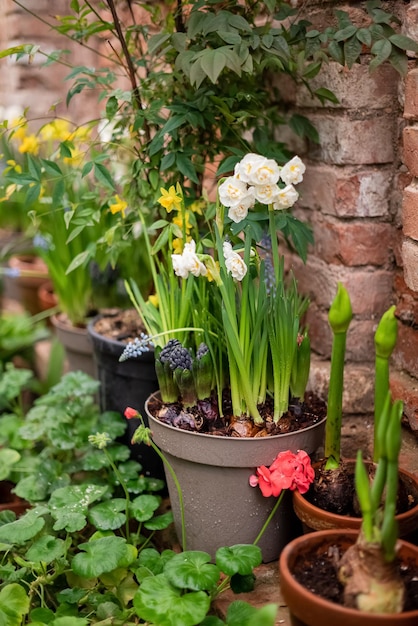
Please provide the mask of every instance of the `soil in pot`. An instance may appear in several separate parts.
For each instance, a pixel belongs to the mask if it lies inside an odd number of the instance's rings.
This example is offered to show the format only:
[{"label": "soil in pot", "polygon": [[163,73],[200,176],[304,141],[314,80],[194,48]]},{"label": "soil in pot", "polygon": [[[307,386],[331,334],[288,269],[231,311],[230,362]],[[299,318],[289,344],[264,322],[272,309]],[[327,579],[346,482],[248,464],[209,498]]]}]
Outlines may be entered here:
[{"label": "soil in pot", "polygon": [[135,309],[102,309],[100,317],[94,322],[93,327],[96,333],[113,340],[121,342],[126,344],[136,338],[140,337],[141,333],[146,331],[139,316]]},{"label": "soil in pot", "polygon": [[289,433],[305,429],[321,421],[326,416],[326,404],[312,393],[307,393],[303,402],[290,402],[288,411],[280,419],[276,424],[273,420],[273,401],[267,400],[265,404],[258,407],[264,420],[262,427],[255,426],[251,419],[245,419],[237,418],[233,415],[229,392],[225,391],[223,397],[224,416],[220,419],[216,396],[198,402],[195,406],[185,409],[181,403],[163,404],[159,398],[155,397],[150,400],[148,408],[152,415],[162,422],[181,429],[220,436],[243,437],[262,437]]},{"label": "soil in pot", "polygon": [[[298,556],[292,566],[292,574],[297,581],[312,593],[332,602],[339,604],[343,604],[343,587],[337,576],[339,562],[342,555],[341,546],[337,544],[329,546],[328,543],[323,543],[319,548],[315,548]],[[418,563],[398,561],[399,574],[405,586],[406,593],[405,597],[404,612],[418,610]],[[361,618],[359,613],[359,624]]]},{"label": "soil in pot", "polygon": [[[343,460],[337,470],[325,470],[325,461],[323,460],[315,464],[315,479],[309,490],[304,496],[313,505],[328,512],[353,517],[360,517],[361,515],[355,492],[354,478],[355,468],[355,461],[351,459]],[[399,482],[397,508],[397,515],[410,510],[418,504],[418,495],[416,491],[412,492],[405,476]],[[375,465],[369,462],[367,466],[371,480],[375,470]]]}]

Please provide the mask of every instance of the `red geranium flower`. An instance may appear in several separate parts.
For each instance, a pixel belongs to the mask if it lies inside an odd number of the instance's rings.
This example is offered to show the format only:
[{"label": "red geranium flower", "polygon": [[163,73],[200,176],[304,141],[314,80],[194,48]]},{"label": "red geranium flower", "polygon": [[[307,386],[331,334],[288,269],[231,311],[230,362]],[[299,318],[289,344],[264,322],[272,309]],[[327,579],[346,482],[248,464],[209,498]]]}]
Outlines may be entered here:
[{"label": "red geranium flower", "polygon": [[307,492],[314,479],[315,473],[311,465],[310,457],[305,451],[301,450],[295,454],[290,451],[280,452],[269,468],[263,466],[257,467],[257,475],[252,475],[249,481],[251,486],[259,486],[264,496],[267,497],[273,496],[278,497],[283,489],[297,490],[302,494]]},{"label": "red geranium flower", "polygon": [[138,412],[136,409],[129,407],[128,406],[125,410],[124,414],[126,418],[127,420],[138,417]]}]

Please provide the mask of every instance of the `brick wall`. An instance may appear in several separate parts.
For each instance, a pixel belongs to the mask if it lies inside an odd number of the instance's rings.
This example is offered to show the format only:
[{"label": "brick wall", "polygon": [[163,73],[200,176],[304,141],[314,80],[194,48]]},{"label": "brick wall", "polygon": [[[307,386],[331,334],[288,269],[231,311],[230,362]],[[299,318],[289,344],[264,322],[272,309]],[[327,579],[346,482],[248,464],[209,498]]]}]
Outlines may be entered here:
[{"label": "brick wall", "polygon": [[[295,148],[308,164],[299,207],[299,214],[313,225],[315,243],[305,267],[296,257],[292,261],[301,289],[311,297],[312,303],[308,318],[315,355],[310,384],[326,395],[331,345],[327,314],[339,280],[344,283],[351,295],[354,317],[348,336],[344,404],[344,410],[350,413],[369,413],[373,406],[373,335],[380,316],[391,304],[396,304],[399,323],[399,340],[393,360],[391,385],[395,396],[405,399],[405,413],[413,429],[418,432],[418,70],[413,56],[405,81],[388,65],[381,66],[373,75],[368,72],[368,59],[365,55],[361,63],[349,71],[331,62],[314,81],[319,86],[326,86],[337,95],[340,104],[319,106],[304,89],[293,89],[280,78],[279,86],[290,107],[307,116],[318,127],[320,145],[306,145],[296,140]],[[54,101],[66,113],[63,101],[67,88],[63,81],[68,68],[56,66],[43,70],[36,64],[12,65],[6,58],[0,61],[0,105],[18,104],[31,106],[32,115],[45,117]],[[3,26],[0,30],[1,47],[22,41],[41,42],[52,48],[57,45],[48,29],[20,10],[9,0],[0,0],[0,14]],[[303,7],[311,21],[322,26],[333,19],[332,12],[336,7],[349,11],[354,20],[362,16],[358,1],[298,0],[294,4]],[[383,2],[402,19],[402,32],[418,40],[418,0]],[[75,98],[69,112],[78,121],[90,119],[97,103],[92,95]],[[94,52],[88,49],[66,45],[71,51],[71,63],[94,65]],[[29,9],[36,5],[36,13],[48,15],[52,3],[48,0],[24,0]],[[54,0],[54,14],[63,13],[70,0]]]},{"label": "brick wall", "polygon": [[[310,384],[326,394],[332,338],[327,319],[329,306],[336,292],[337,281],[341,281],[350,293],[354,315],[347,339],[347,361],[343,410],[352,413],[364,413],[373,410],[374,332],[382,313],[395,303],[399,324],[399,338],[392,362],[391,384],[394,396],[405,399],[405,413],[413,429],[418,433],[418,132],[418,72],[415,59],[411,56],[408,73],[404,81],[387,63],[371,75],[367,68],[368,58],[365,54],[361,63],[349,71],[335,63],[328,64],[315,80],[316,87],[326,86],[336,94],[340,103],[325,106],[317,105],[306,90],[298,88],[292,97],[292,105],[311,120],[318,130],[321,143],[304,147],[307,165],[299,213],[313,225],[315,242],[305,267],[297,258],[292,261],[301,289],[310,295],[312,303],[308,316],[315,355]],[[354,21],[359,17],[358,2],[320,2],[312,0],[304,5],[311,21],[318,24],[331,19],[331,9],[339,8],[348,11]],[[402,20],[402,32],[418,41],[418,1],[383,3]]]}]

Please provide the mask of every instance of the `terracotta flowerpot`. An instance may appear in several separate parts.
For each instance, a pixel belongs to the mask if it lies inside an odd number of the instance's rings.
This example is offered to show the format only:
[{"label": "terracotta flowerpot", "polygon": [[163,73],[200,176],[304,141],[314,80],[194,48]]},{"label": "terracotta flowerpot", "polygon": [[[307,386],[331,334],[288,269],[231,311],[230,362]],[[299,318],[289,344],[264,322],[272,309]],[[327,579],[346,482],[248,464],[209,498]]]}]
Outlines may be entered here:
[{"label": "terracotta flowerpot", "polygon": [[11,256],[8,263],[11,270],[16,270],[16,277],[11,279],[10,291],[13,297],[19,300],[25,310],[34,315],[41,311],[38,296],[38,289],[40,285],[48,279],[48,270],[46,265],[42,259],[34,255],[22,255]]},{"label": "terracotta flowerpot", "polygon": [[[39,306],[41,311],[47,311],[56,309],[58,302],[57,296],[55,294],[52,282],[48,280],[44,282],[39,286],[38,291],[38,296]],[[49,326],[52,326],[52,323],[48,317],[47,322]]]},{"label": "terracotta flowerpot", "polygon": [[[298,492],[294,492],[293,497],[293,505],[296,514],[303,524],[304,532],[311,532],[314,530],[339,529],[348,528],[359,531],[361,524],[361,518],[335,514],[318,507],[311,503],[307,499],[306,494],[302,495]],[[406,470],[400,469],[399,472],[400,479],[408,495],[408,499],[414,504],[409,510],[399,514],[396,517],[398,524],[398,531],[401,538],[412,540],[412,535],[417,533],[418,527],[418,478]],[[354,473],[355,459],[348,459],[344,461],[349,467],[352,466]],[[320,464],[314,464],[315,468]]]},{"label": "terracotta flowerpot", "polygon": [[25,500],[12,493],[12,491],[14,484],[9,481],[5,480],[0,482],[0,512],[7,510],[13,511],[17,516],[22,515],[31,505]]},{"label": "terracotta flowerpot", "polygon": [[[332,602],[313,593],[297,581],[292,573],[296,562],[309,552],[323,553],[328,547],[338,546],[342,553],[356,541],[358,535],[357,531],[351,530],[335,531],[323,530],[300,536],[289,543],[283,550],[280,556],[279,565],[280,584],[281,592],[288,607],[292,626],[416,626],[418,622],[418,609],[398,614],[385,614],[367,613]],[[411,561],[418,565],[418,547],[401,540],[399,555],[401,561]]]},{"label": "terracotta flowerpot", "polygon": [[[123,415],[127,407],[135,408],[144,418],[147,423],[144,406],[149,395],[158,389],[158,383],[155,371],[154,351],[147,352],[135,359],[120,362],[119,358],[126,346],[124,342],[111,339],[95,331],[95,324],[103,316],[97,316],[90,321],[87,328],[92,343],[97,375],[100,382],[99,397],[100,406],[102,411],[117,411]],[[144,444],[134,444],[132,448],[132,455],[141,464],[146,475],[156,478],[164,478],[164,470],[161,460],[152,448]],[[126,442],[129,446],[134,432],[140,424],[140,420],[133,418],[128,421],[123,418],[127,424]]]},{"label": "terracotta flowerpot", "polygon": [[[160,394],[154,394],[145,405],[154,442],[164,453],[173,468],[181,487],[184,504],[187,549],[207,551],[213,558],[219,547],[253,543],[276,502],[276,497],[265,498],[259,488],[250,487],[249,479],[258,466],[271,464],[279,452],[289,450],[296,452],[301,449],[312,455],[323,442],[325,418],[313,426],[299,431],[269,437],[249,438],[225,437],[182,430],[163,423],[153,417],[148,408],[151,398],[156,398]],[[262,551],[264,563],[276,560],[284,546],[302,530],[293,512],[290,492],[286,493],[281,504],[258,545]],[[165,471],[177,535],[181,540],[181,513],[178,493],[170,471]]]},{"label": "terracotta flowerpot", "polygon": [[94,361],[92,344],[86,328],[76,327],[72,325],[64,314],[60,313],[51,317],[51,321],[58,339],[63,344],[66,353],[67,367],[67,371],[75,371],[80,370],[94,378],[96,377],[96,370]]}]

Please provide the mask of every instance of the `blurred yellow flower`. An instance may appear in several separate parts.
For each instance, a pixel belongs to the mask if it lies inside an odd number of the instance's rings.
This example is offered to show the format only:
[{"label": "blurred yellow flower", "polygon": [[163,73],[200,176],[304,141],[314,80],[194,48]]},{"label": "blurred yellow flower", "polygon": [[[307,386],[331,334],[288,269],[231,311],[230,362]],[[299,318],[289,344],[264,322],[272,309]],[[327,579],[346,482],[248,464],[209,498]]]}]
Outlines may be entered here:
[{"label": "blurred yellow flower", "polygon": [[18,149],[20,153],[28,153],[36,155],[39,151],[39,141],[36,135],[32,134],[24,137],[21,144]]},{"label": "blurred yellow flower", "polygon": [[114,214],[121,213],[123,218],[125,217],[125,212],[127,208],[127,202],[123,200],[116,194],[112,200],[109,207],[112,214]]},{"label": "blurred yellow flower", "polygon": [[71,132],[70,125],[67,120],[56,119],[46,124],[40,129],[39,134],[43,141],[52,141],[57,140],[61,141],[68,140]]},{"label": "blurred yellow flower", "polygon": [[178,226],[182,231],[184,226],[184,228],[187,234],[190,233],[191,229],[192,229],[192,225],[189,219],[189,212],[185,211],[185,225],[183,222],[183,217],[181,213],[177,214],[172,220],[172,222]]},{"label": "blurred yellow flower", "polygon": [[71,148],[71,157],[65,157],[63,158],[63,162],[72,167],[79,167],[83,162],[85,157],[85,153],[78,148],[77,147],[75,148]]},{"label": "blurred yellow flower", "polygon": [[159,304],[158,297],[159,296],[155,294],[149,296],[148,301],[156,308],[158,308]]},{"label": "blurred yellow flower", "polygon": [[167,211],[169,214],[173,209],[180,210],[182,202],[182,197],[176,191],[175,186],[171,185],[168,191],[162,188],[160,189],[162,196],[157,200]]}]

